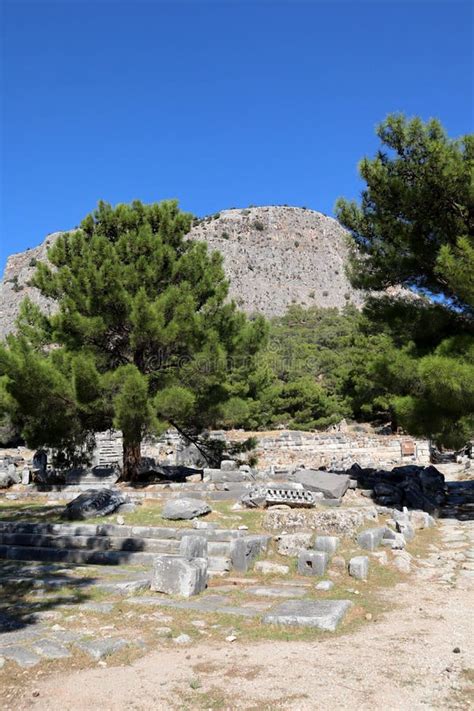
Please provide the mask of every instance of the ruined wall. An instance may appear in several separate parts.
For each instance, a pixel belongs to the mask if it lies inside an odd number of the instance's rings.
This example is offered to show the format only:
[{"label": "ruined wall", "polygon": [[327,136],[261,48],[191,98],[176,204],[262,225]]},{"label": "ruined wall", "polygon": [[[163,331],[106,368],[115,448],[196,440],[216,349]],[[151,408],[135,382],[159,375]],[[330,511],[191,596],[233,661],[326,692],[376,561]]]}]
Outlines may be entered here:
[{"label": "ruined wall", "polygon": [[[257,439],[258,468],[264,469],[273,466],[279,467],[303,465],[307,468],[325,466],[329,469],[341,470],[349,468],[353,463],[358,463],[362,466],[391,466],[414,462],[422,464],[429,464],[429,446],[427,440],[417,440],[404,436],[377,435],[368,433],[334,432],[312,433],[286,430],[270,432],[247,432],[240,430],[234,431],[212,433],[216,437],[224,437],[229,441],[241,441],[251,436]],[[186,445],[176,431],[170,430],[161,437],[144,443],[142,450],[143,456],[151,456],[162,462],[190,465],[199,464],[199,456],[194,447]],[[121,461],[122,449],[121,433],[107,433],[97,434],[97,453],[96,463],[103,465]]]},{"label": "ruined wall", "polygon": [[258,466],[264,468],[271,466],[283,466],[304,464],[306,468],[325,466],[329,469],[346,469],[356,462],[363,466],[390,466],[414,462],[422,464],[429,464],[429,445],[427,440],[415,440],[409,437],[347,432],[329,432],[317,433],[283,430],[271,432],[248,432],[236,431],[226,433],[226,437],[233,440],[241,440],[251,436],[257,437],[258,443],[256,452],[259,459]]}]

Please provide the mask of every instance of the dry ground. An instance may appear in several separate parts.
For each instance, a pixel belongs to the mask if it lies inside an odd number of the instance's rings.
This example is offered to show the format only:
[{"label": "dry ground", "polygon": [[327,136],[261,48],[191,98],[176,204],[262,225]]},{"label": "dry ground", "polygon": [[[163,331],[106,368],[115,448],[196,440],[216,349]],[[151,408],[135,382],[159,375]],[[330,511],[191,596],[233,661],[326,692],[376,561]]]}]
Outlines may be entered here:
[{"label": "dry ground", "polygon": [[168,645],[133,662],[119,666],[105,666],[74,672],[53,672],[44,679],[26,671],[24,688],[10,709],[42,711],[127,711],[216,709],[247,710],[283,709],[289,711],[357,709],[414,711],[418,709],[468,709],[473,707],[473,654],[472,573],[461,563],[455,564],[453,581],[447,582],[441,578],[453,569],[453,554],[474,547],[474,522],[445,521],[440,523],[441,543],[426,565],[384,593],[390,610],[369,620],[353,632],[322,636],[310,641],[260,641],[245,643],[210,640],[181,647]]}]

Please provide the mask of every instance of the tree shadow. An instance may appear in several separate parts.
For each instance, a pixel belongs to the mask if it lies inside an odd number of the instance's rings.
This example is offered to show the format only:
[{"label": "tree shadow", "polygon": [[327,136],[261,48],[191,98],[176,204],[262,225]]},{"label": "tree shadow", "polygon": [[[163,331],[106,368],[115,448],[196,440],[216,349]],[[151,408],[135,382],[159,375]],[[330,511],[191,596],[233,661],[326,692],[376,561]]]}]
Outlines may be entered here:
[{"label": "tree shadow", "polygon": [[0,602],[0,633],[16,631],[28,626],[37,624],[47,617],[44,614],[59,606],[70,604],[78,604],[86,601],[90,598],[87,589],[96,582],[97,578],[88,574],[75,575],[65,571],[64,564],[54,563],[43,564],[32,561],[20,561],[0,560],[1,593]]},{"label": "tree shadow", "polygon": [[[61,518],[62,506],[24,506],[14,504],[0,507],[0,633],[20,630],[30,625],[35,625],[55,615],[47,615],[56,608],[66,605],[76,606],[93,598],[93,588],[106,577],[105,570],[130,564],[131,555],[144,551],[145,546],[142,540],[128,536],[119,537],[108,535],[106,519],[103,524],[92,524],[96,530],[92,536],[87,521],[67,523]],[[104,576],[97,571],[89,571],[86,566],[104,565]],[[124,526],[124,534],[128,532]],[[133,563],[141,563],[135,559]]]}]

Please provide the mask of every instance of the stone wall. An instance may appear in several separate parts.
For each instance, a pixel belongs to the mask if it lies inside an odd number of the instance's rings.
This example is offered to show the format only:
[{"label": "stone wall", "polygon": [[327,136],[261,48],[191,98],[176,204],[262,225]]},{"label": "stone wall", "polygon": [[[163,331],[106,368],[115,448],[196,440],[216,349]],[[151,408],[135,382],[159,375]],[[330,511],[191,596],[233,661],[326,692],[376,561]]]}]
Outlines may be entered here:
[{"label": "stone wall", "polygon": [[[378,435],[366,432],[362,433],[350,432],[331,432],[315,433],[286,430],[267,432],[248,432],[240,431],[214,432],[214,437],[224,437],[229,441],[241,441],[251,436],[257,439],[258,468],[281,467],[303,465],[308,468],[325,466],[329,469],[340,470],[349,468],[352,464],[357,463],[364,467],[371,466],[391,466],[414,462],[422,464],[429,464],[429,446],[427,440],[418,440],[405,436]],[[161,437],[144,443],[142,449],[142,454],[170,464],[196,465],[201,462],[195,447],[186,445],[176,431],[170,430]],[[121,433],[107,432],[97,434],[97,451],[95,459],[96,464],[104,465],[121,462],[122,450]]]},{"label": "stone wall", "polygon": [[284,430],[271,432],[246,432],[236,431],[226,433],[226,437],[232,440],[241,440],[253,435],[258,441],[257,452],[259,469],[271,466],[290,466],[303,464],[307,467],[318,467],[325,466],[329,469],[341,470],[349,468],[353,463],[358,463],[362,466],[390,466],[414,462],[422,464],[429,464],[429,444],[427,440],[416,440],[406,436],[378,435],[370,433],[340,432],[328,432],[318,433]]}]

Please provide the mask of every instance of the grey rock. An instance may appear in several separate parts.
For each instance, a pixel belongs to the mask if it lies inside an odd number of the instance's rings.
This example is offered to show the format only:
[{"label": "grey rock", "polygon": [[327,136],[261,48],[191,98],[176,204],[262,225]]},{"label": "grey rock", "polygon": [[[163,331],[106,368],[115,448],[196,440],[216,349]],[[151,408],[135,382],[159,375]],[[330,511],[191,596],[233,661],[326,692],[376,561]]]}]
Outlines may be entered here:
[{"label": "grey rock", "polygon": [[41,661],[41,657],[36,653],[21,646],[12,646],[10,647],[5,647],[2,651],[2,656],[8,660],[15,661],[21,668],[26,668],[34,666]]},{"label": "grey rock", "polygon": [[403,535],[407,542],[410,542],[415,536],[415,529],[411,523],[407,523],[403,521],[396,521],[396,525],[397,531]]},{"label": "grey rock", "polygon": [[270,536],[254,535],[250,535],[239,538],[233,539],[230,546],[230,552],[231,562],[234,569],[240,572],[244,572],[248,571],[253,562],[258,555],[267,548]]},{"label": "grey rock", "polygon": [[164,507],[162,513],[163,518],[171,520],[187,520],[202,516],[211,512],[210,506],[204,501],[198,499],[186,498],[182,498],[183,499],[169,500]]},{"label": "grey rock", "polygon": [[357,542],[360,547],[366,550],[374,551],[380,544],[383,538],[387,529],[384,527],[379,527],[375,528],[367,529],[358,534],[357,538]]},{"label": "grey rock", "polygon": [[100,490],[89,489],[67,504],[63,515],[70,520],[81,520],[98,516],[105,516],[114,512],[118,507],[127,502],[127,496],[118,490],[106,489],[98,489]]},{"label": "grey rock", "polygon": [[324,575],[328,561],[328,553],[321,551],[311,551],[301,551],[298,557],[298,573],[304,575],[320,576]]},{"label": "grey rock", "polygon": [[269,561],[257,561],[254,566],[254,570],[261,573],[265,575],[287,575],[290,570],[289,566],[276,563]]},{"label": "grey rock", "polygon": [[434,518],[426,512],[422,511],[415,510],[410,512],[410,521],[415,530],[420,529],[428,528],[432,527],[436,525]]},{"label": "grey rock", "polygon": [[154,559],[153,572],[150,587],[152,591],[185,597],[196,595],[205,590],[207,583],[207,560],[202,558],[196,558],[191,560],[178,556],[163,555],[165,556],[159,556]]},{"label": "grey rock", "polygon": [[130,513],[134,512],[137,508],[136,504],[132,502],[130,502],[122,504],[118,507],[116,512],[120,514]]},{"label": "grey rock", "polygon": [[289,585],[280,587],[276,586],[256,586],[248,587],[246,590],[249,594],[264,597],[274,597],[289,598],[302,597],[306,594],[306,590],[304,587],[292,586]]},{"label": "grey rock", "polygon": [[172,629],[170,627],[164,626],[159,626],[161,627],[153,628],[153,632],[157,635],[161,637],[170,637],[172,633]]},{"label": "grey rock", "polygon": [[94,660],[98,661],[114,654],[129,645],[129,642],[122,638],[105,638],[105,639],[82,641],[75,644],[80,650],[84,652]]},{"label": "grey rock", "polygon": [[349,562],[349,574],[350,576],[360,580],[366,580],[368,576],[369,568],[369,558],[366,556],[356,556],[351,558]]},{"label": "grey rock", "polygon": [[316,536],[314,545],[314,549],[317,550],[326,552],[330,555],[333,555],[336,551],[338,547],[340,542],[338,537],[332,536]]},{"label": "grey rock", "polygon": [[207,538],[202,535],[186,535],[181,538],[179,551],[181,556],[188,558],[206,558],[208,554],[208,545]]},{"label": "grey rock", "polygon": [[301,532],[301,533],[282,534],[282,535],[278,537],[277,549],[279,554],[286,556],[295,556],[299,554],[301,550],[309,548],[313,537],[312,533]]},{"label": "grey rock", "polygon": [[302,484],[308,490],[322,493],[326,499],[339,499],[343,497],[349,486],[350,478],[348,475],[316,470],[310,470],[300,469],[295,472],[292,478],[295,481]]},{"label": "grey rock", "polygon": [[334,586],[334,582],[333,582],[329,580],[323,580],[316,584],[315,587],[316,590],[328,591],[332,589]]},{"label": "grey rock", "polygon": [[57,642],[47,639],[42,639],[33,643],[32,646],[35,652],[48,659],[60,659],[70,657],[71,654],[67,648]]},{"label": "grey rock", "polygon": [[282,603],[264,616],[262,620],[263,624],[271,624],[297,626],[312,627],[322,630],[331,631],[335,631],[349,609],[353,604],[347,600],[321,600],[317,601],[301,600],[291,600]]},{"label": "grey rock", "polygon": [[174,642],[179,645],[185,645],[190,643],[191,642],[191,638],[189,635],[185,634],[180,634],[179,636],[173,639]]},{"label": "grey rock", "polygon": [[197,519],[192,522],[192,527],[195,529],[201,529],[214,530],[218,528],[218,524],[206,521],[202,521],[202,520]]},{"label": "grey rock", "polygon": [[234,471],[238,469],[238,465],[236,461],[232,460],[228,459],[230,460],[222,460],[220,466],[221,470],[224,471]]}]

